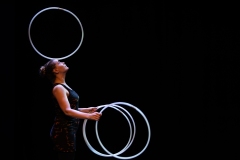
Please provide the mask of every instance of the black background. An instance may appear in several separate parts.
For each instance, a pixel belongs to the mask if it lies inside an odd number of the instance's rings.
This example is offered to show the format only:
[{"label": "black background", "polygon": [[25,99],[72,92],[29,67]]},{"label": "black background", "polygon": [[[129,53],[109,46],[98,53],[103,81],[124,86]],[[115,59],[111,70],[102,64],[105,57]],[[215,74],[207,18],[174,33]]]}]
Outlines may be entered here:
[{"label": "black background", "polygon": [[2,148],[1,152],[1,156],[3,157],[7,157],[11,159],[15,156],[13,155],[14,147],[14,114],[15,109],[14,104],[15,86],[14,79],[15,75],[14,73],[15,59],[14,50],[15,52],[14,29],[15,22],[14,19],[14,5],[6,4],[1,4],[2,9],[1,9],[0,13],[1,25],[0,30],[1,28],[1,50],[2,48],[1,55],[2,66],[1,73],[1,88],[0,92],[1,96],[1,130],[0,132]]},{"label": "black background", "polygon": [[[90,4],[74,1],[61,3],[55,2],[33,1],[27,7],[16,9],[16,49],[15,54],[17,58],[16,62],[14,83],[16,87],[16,127],[15,138],[18,157],[25,159],[49,159],[52,155],[49,133],[52,124],[53,114],[50,101],[50,84],[39,78],[37,69],[48,61],[36,53],[30,44],[27,32],[30,21],[37,12],[47,7],[56,6],[67,9],[76,14],[82,23],[84,31],[84,38],[80,49],[72,56],[64,60],[70,69],[66,79],[67,83],[79,93],[81,106],[96,106],[118,101],[127,102],[137,106],[148,118],[151,128],[151,140],[147,150],[135,159],[159,159],[164,156],[193,159],[206,156],[219,157],[232,155],[239,157],[234,150],[239,143],[239,49],[239,12],[236,3],[186,3],[180,2],[171,4],[164,1],[157,3],[152,1],[144,2],[132,1],[127,3],[108,1],[95,2]],[[67,13],[57,11],[47,11],[37,17],[32,26],[32,38],[36,47],[44,53],[53,56],[60,56],[72,51],[79,41],[80,32],[76,22],[71,16],[67,17]],[[128,130],[126,121],[120,114],[110,110],[105,110],[99,125],[99,134],[106,147],[113,152],[119,151],[128,137]],[[147,140],[147,128],[141,116],[133,111],[133,115],[137,126],[137,131],[133,146],[124,155],[132,155],[141,150]],[[78,135],[77,159],[106,159],[91,152],[85,144],[80,128]],[[88,137],[91,137],[94,145],[101,150],[95,138],[94,126],[89,123]]]}]

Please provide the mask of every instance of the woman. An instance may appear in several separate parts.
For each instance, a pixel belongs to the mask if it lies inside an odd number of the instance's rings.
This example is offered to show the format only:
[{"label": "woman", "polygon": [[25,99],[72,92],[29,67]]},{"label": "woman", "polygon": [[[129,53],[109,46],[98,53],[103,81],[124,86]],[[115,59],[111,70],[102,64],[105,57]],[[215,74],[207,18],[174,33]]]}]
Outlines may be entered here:
[{"label": "woman", "polygon": [[79,124],[79,120],[82,119],[94,120],[97,121],[101,117],[101,113],[97,112],[96,113],[97,107],[81,108],[78,107],[79,101],[79,97],[77,93],[66,84],[65,80],[67,71],[69,69],[64,62],[61,62],[56,59],[51,59],[53,60],[48,61],[45,65],[40,68],[40,76],[48,78],[53,85],[52,92],[54,98],[55,104],[55,115],[54,123],[50,132],[50,135],[54,145],[54,150],[57,151],[58,157],[59,160],[74,160],[75,153],[76,149],[76,134]]}]

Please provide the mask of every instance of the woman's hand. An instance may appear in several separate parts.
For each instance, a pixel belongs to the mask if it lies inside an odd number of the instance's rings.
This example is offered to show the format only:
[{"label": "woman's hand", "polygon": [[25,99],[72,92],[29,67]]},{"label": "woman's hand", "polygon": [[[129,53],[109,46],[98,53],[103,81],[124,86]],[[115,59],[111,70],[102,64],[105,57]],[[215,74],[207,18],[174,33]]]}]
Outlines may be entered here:
[{"label": "woman's hand", "polygon": [[94,113],[89,113],[88,119],[90,120],[94,120],[98,121],[102,115],[101,113],[97,112],[92,112]]},{"label": "woman's hand", "polygon": [[92,113],[97,111],[97,107],[90,107],[86,108],[88,113]]},{"label": "woman's hand", "polygon": [[78,110],[82,112],[88,113],[92,113],[97,111],[97,107],[90,107],[86,108],[79,108]]}]

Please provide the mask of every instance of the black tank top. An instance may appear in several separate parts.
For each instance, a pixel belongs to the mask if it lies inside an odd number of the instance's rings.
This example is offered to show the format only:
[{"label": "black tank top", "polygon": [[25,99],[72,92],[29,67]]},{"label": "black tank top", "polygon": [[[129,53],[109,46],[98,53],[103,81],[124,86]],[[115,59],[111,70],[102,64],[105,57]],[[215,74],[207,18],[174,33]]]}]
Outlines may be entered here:
[{"label": "black tank top", "polygon": [[[50,132],[51,139],[53,140],[54,148],[54,150],[65,152],[72,152],[76,150],[76,133],[78,129],[80,119],[75,118],[65,115],[63,111],[61,109],[55,97],[54,96],[55,106],[54,104],[55,113],[55,117],[54,122],[52,128]],[[68,90],[69,94],[68,96],[68,100],[72,109],[78,110],[79,106],[79,97],[77,93],[73,90],[69,89],[69,88],[62,84],[59,85],[61,85]],[[54,84],[54,86],[58,85],[60,84]]]}]

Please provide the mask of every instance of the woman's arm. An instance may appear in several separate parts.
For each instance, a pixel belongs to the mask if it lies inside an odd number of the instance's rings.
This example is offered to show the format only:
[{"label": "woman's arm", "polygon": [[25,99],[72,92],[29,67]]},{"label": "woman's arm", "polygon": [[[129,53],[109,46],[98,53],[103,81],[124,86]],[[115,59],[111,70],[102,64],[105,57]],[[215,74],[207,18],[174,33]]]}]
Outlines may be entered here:
[{"label": "woman's arm", "polygon": [[64,113],[65,115],[76,118],[82,119],[99,120],[101,113],[96,112],[90,113],[80,112],[76,110],[72,109],[71,108],[68,100],[67,95],[66,89],[62,86],[60,85],[58,85],[53,88],[53,94],[57,100],[58,103],[61,109]]},{"label": "woman's arm", "polygon": [[89,107],[87,108],[78,108],[78,111],[86,113],[92,113],[97,111],[97,107]]}]

